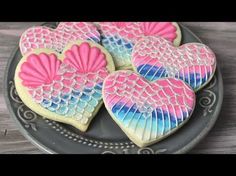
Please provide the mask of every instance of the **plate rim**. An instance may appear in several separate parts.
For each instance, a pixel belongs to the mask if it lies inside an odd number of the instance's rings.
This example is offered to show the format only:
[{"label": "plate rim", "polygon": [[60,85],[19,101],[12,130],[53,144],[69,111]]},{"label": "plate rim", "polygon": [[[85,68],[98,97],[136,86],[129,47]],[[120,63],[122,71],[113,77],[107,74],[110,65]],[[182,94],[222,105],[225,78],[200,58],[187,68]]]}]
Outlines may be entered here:
[{"label": "plate rim", "polygon": [[13,109],[9,107],[11,107],[11,105],[10,100],[8,96],[8,71],[13,60],[16,54],[19,49],[19,43],[17,42],[18,45],[14,48],[10,56],[4,71],[4,86],[3,84],[4,97],[7,108],[9,112],[9,116],[13,118],[17,125],[17,127],[24,137],[35,146],[40,150],[49,154],[55,154],[55,152],[46,146],[41,143],[28,132],[21,124],[13,111]]},{"label": "plate rim", "polygon": [[[19,130],[24,137],[41,151],[46,153],[47,154],[59,154],[40,142],[27,131],[22,125],[19,121],[12,109],[9,97],[8,96],[8,71],[12,62],[14,58],[14,57],[19,49],[19,40],[16,47],[12,50],[12,51],[4,71],[3,92],[5,102],[7,106],[7,109],[9,113],[9,115],[15,121],[17,125],[16,125]],[[216,109],[215,114],[216,118],[212,118],[208,123],[206,127],[192,140],[183,147],[180,149],[174,152],[173,154],[182,154],[186,153],[192,149],[195,146],[203,139],[204,139],[213,127],[218,119],[220,112],[221,112],[224,94],[224,89],[222,75],[220,69],[218,61],[216,70],[218,77],[219,82],[223,83],[222,84],[218,84],[220,90],[222,90],[222,91],[219,95],[218,100],[219,108]],[[201,39],[196,35],[187,27],[181,23],[177,23],[186,30],[193,36],[202,43],[203,43]],[[43,23],[40,25],[42,25],[47,23]]]},{"label": "plate rim", "polygon": [[[205,138],[214,126],[219,117],[222,108],[224,93],[223,79],[222,76],[220,69],[219,62],[217,62],[217,64],[215,74],[217,73],[219,82],[223,83],[222,84],[218,84],[220,90],[223,92],[219,93],[218,102],[220,108],[217,108],[215,112],[215,114],[216,118],[212,118],[208,123],[208,127],[206,127],[192,140],[186,145],[182,148],[173,153],[176,154],[181,154],[185,153],[189,151],[194,147],[202,140]],[[187,27],[181,24],[180,24],[182,28],[184,28],[202,43],[203,43],[201,39],[196,35]]]}]

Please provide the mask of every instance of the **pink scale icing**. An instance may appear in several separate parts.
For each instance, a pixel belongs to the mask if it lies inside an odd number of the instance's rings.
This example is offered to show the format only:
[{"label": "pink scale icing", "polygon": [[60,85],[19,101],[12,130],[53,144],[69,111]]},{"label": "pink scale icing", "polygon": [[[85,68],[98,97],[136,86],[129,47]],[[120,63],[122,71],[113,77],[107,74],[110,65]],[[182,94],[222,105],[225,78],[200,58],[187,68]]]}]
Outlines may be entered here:
[{"label": "pink scale icing", "polygon": [[175,25],[174,26],[172,22],[100,22],[99,25],[104,35],[113,35],[118,34],[123,38],[129,41],[131,41],[135,42],[143,36],[161,36],[172,42],[177,38],[177,32],[176,34],[177,29]]},{"label": "pink scale icing", "polygon": [[[66,44],[73,41],[78,40],[85,40],[89,39],[93,41],[99,41],[100,39],[100,34],[97,29],[95,25],[91,23],[81,22],[60,22],[56,29],[49,28],[44,26],[38,26],[30,28],[23,33],[21,37],[20,44],[20,49],[22,54],[24,55],[33,50],[31,49],[38,48],[46,48],[53,49],[58,52],[62,52]],[[96,38],[96,40],[93,39]]]},{"label": "pink scale icing", "polygon": [[[123,84],[111,77],[114,77],[109,75],[104,84],[105,100],[110,108],[115,104],[119,102],[121,98],[124,103],[131,101],[133,104],[138,102],[136,100],[145,104],[144,100],[148,100],[149,102],[153,102],[153,104],[149,104],[154,108],[158,108],[157,107],[165,109],[168,105],[170,113],[174,113],[174,109],[171,107],[173,106],[177,109],[183,107],[190,108],[194,106],[195,100],[195,95],[194,91],[187,86],[183,81],[173,78],[168,78],[149,83],[143,78],[134,73],[130,75],[125,71],[121,71],[116,73],[119,77],[123,76],[127,79],[134,78],[140,82],[142,82],[142,87],[137,86],[137,82],[133,82],[132,91],[122,88]],[[156,96],[151,94],[155,92]]]},{"label": "pink scale icing", "polygon": [[201,43],[188,43],[183,45],[179,47],[174,47],[172,43],[166,40],[161,37],[154,36],[150,36],[139,40],[133,50],[132,61],[133,65],[137,68],[141,65],[148,65],[162,67],[176,72],[168,72],[168,76],[175,76],[178,71],[185,72],[189,70],[190,72],[195,73],[195,72],[200,73],[203,75],[206,74],[206,71],[210,71],[211,75],[215,69],[216,65],[216,59],[214,54],[212,50],[207,46]]}]

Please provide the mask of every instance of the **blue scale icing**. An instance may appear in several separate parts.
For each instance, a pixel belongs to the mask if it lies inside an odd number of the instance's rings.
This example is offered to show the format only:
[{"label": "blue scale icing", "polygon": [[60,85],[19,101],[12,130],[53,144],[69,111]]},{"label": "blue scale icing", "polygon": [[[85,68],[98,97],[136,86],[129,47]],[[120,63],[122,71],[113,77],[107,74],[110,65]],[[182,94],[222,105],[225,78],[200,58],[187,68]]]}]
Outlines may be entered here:
[{"label": "blue scale icing", "polygon": [[103,82],[102,84],[102,82],[97,84],[96,84],[94,88],[97,89],[103,90],[102,89]]},{"label": "blue scale icing", "polygon": [[58,104],[52,103],[50,107],[48,107],[49,110],[54,112],[59,106]]},{"label": "blue scale icing", "polygon": [[57,113],[61,115],[65,115],[67,113],[68,109],[68,107],[66,106],[60,106],[58,110],[56,110],[56,114]]},{"label": "blue scale icing", "polygon": [[52,97],[52,102],[57,104],[60,103],[61,99],[60,101],[60,98],[56,97]]},{"label": "blue scale icing", "polygon": [[122,45],[122,40],[120,39],[116,41],[118,45]]},{"label": "blue scale icing", "polygon": [[83,110],[84,109],[79,106],[77,106],[76,109],[77,112],[82,112]]},{"label": "blue scale icing", "polygon": [[70,98],[70,94],[61,94],[61,98],[65,100],[68,100]]},{"label": "blue scale icing", "polygon": [[101,93],[95,92],[92,94],[93,98],[98,99],[102,98],[101,97]]},{"label": "blue scale icing", "polygon": [[[121,103],[118,103],[113,106],[112,111],[117,119],[121,122],[126,126],[130,125],[129,126],[130,128],[134,128],[137,124],[138,121],[138,127],[144,127],[145,123],[145,118],[143,115],[143,113],[140,113],[139,110],[137,110],[135,105],[131,107],[131,108],[127,106],[122,106],[125,104]],[[164,121],[164,133],[170,132],[169,131],[169,125],[171,130],[172,129],[176,127],[176,121],[173,115],[171,113],[170,116],[170,125],[169,122],[168,114],[167,112],[163,112],[164,116],[162,114],[161,110],[157,108],[155,112],[154,110],[152,113],[152,118],[147,118],[146,124],[146,128],[147,130],[151,130],[152,128],[152,132],[156,132],[157,129],[158,134],[161,134],[163,129],[163,119]],[[183,113],[184,119],[183,119],[184,121],[187,117],[187,113],[185,112]],[[178,125],[183,122],[181,118],[178,118]],[[152,127],[150,127],[150,124],[152,120]],[[156,125],[157,123],[158,127]],[[125,115],[125,119],[124,117]]]},{"label": "blue scale icing", "polygon": [[[205,76],[201,78],[199,73],[195,73],[185,74],[185,76],[183,76],[183,73],[179,73],[179,77],[177,73],[175,77],[180,79],[184,81],[190,85],[195,91],[197,89],[207,81],[207,77],[208,78],[211,76],[209,71],[208,73],[207,71],[207,75],[205,75]],[[195,82],[196,79],[196,84]]]},{"label": "blue scale icing", "polygon": [[70,104],[77,104],[78,103],[78,99],[77,98],[72,96],[70,100],[69,101]]},{"label": "blue scale icing", "polygon": [[93,88],[85,88],[83,91],[86,93],[88,93],[92,92]]},{"label": "blue scale icing", "polygon": [[60,105],[66,105],[66,101],[62,99],[61,98]]},{"label": "blue scale icing", "polygon": [[129,43],[125,44],[125,47],[129,49],[132,49],[133,48],[133,44],[132,43]]},{"label": "blue scale icing", "polygon": [[98,38],[92,37],[86,39],[89,41],[92,41],[98,43],[100,42],[99,36]]},{"label": "blue scale icing", "polygon": [[71,109],[75,109],[75,108],[77,104],[68,104],[68,108]]},{"label": "blue scale icing", "polygon": [[80,96],[81,100],[85,101],[88,101],[90,98],[90,96],[84,93],[83,92],[81,98]]},{"label": "blue scale icing", "polygon": [[[92,113],[100,100],[101,100],[102,96],[102,83],[100,83],[91,88],[85,88],[83,92],[76,91],[72,91],[71,94],[61,94],[60,96],[56,97],[52,96],[50,100],[48,100],[44,99],[41,103],[40,105],[45,108],[60,115],[71,116],[77,114],[75,113],[80,113],[84,110],[88,111],[88,112]],[[94,92],[91,96],[92,91]]]},{"label": "blue scale icing", "polygon": [[93,98],[89,101],[89,105],[90,104],[95,107],[98,103],[98,100],[97,100]]},{"label": "blue scale icing", "polygon": [[[160,67],[154,66],[148,64],[146,65],[141,65],[137,67],[137,70],[140,75],[144,77],[148,80],[150,81],[154,81],[158,79],[163,77],[167,77],[168,76],[167,72],[164,67]],[[183,73],[178,73],[174,76],[186,82],[187,83],[195,90],[202,86],[203,85],[211,75],[210,72],[207,72],[207,75],[206,75],[201,78],[199,73],[195,73],[185,74],[184,78],[183,75]],[[195,82],[196,79],[196,84]],[[189,81],[190,79],[190,83]]]},{"label": "blue scale icing", "polygon": [[51,106],[51,104],[52,102],[48,100],[44,99],[41,103],[42,106],[45,107]]},{"label": "blue scale icing", "polygon": [[78,91],[74,91],[73,89],[72,93],[72,97],[73,96],[77,97],[80,96],[81,93]]},{"label": "blue scale icing", "polygon": [[151,66],[153,65],[145,64],[147,65],[142,65],[138,66],[137,70],[139,74],[146,78],[146,79],[150,81],[154,81],[162,77],[166,77],[167,75],[165,68],[163,67]]},{"label": "blue scale icing", "polygon": [[86,105],[86,102],[82,101],[79,101],[77,105],[81,108],[83,109]]},{"label": "blue scale icing", "polygon": [[102,40],[101,41],[103,46],[114,56],[116,56],[115,58],[119,57],[121,55],[123,56],[122,59],[130,59],[131,54],[134,44],[123,39],[118,36],[102,36]]},{"label": "blue scale icing", "polygon": [[131,49],[131,51],[134,45],[133,43],[129,42],[128,41],[124,39],[119,37],[120,36],[103,36],[102,39],[102,44],[108,44],[106,45],[113,44],[117,46],[118,45],[122,46],[127,49]]}]

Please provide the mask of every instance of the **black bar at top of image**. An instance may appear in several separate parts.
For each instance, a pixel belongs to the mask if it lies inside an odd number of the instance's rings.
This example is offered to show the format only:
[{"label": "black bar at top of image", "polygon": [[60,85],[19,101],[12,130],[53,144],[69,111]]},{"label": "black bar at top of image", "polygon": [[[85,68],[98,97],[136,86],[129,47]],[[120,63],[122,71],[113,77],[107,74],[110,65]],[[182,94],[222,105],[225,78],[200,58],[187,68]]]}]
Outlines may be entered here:
[{"label": "black bar at top of image", "polygon": [[236,21],[235,5],[230,2],[224,1],[216,1],[208,3],[206,1],[174,1],[170,0],[164,1],[158,1],[148,2],[147,0],[143,1],[125,1],[117,0],[104,2],[100,1],[72,1],[74,2],[67,1],[45,2],[41,0],[24,4],[22,1],[4,1],[5,4],[1,6],[0,15],[0,21],[20,21],[24,22],[29,21],[91,21],[178,21]]}]

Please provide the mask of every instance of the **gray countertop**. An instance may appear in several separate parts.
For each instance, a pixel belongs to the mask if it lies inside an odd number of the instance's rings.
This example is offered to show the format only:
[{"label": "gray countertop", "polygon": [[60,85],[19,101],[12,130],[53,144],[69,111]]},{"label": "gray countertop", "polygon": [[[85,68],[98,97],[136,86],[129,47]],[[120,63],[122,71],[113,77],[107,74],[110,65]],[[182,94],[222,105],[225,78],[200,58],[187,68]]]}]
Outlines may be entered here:
[{"label": "gray countertop", "polygon": [[[183,24],[188,27],[206,44],[217,54],[217,61],[220,66],[224,83],[224,100],[221,112],[219,118],[214,127],[210,132],[207,137],[202,140],[190,153],[203,153],[207,154],[214,153],[236,153],[236,23],[220,22],[184,22]],[[14,121],[9,115],[4,99],[2,86],[0,86],[0,154],[16,153],[37,154],[43,153],[23,137]],[[19,40],[21,33],[30,26],[41,24],[42,23],[16,22],[0,22],[0,80],[3,80],[4,73],[7,62],[13,50],[16,46]]]}]

